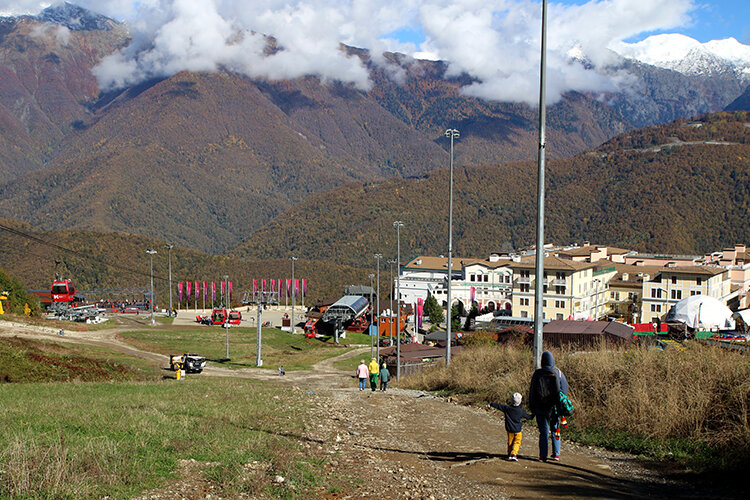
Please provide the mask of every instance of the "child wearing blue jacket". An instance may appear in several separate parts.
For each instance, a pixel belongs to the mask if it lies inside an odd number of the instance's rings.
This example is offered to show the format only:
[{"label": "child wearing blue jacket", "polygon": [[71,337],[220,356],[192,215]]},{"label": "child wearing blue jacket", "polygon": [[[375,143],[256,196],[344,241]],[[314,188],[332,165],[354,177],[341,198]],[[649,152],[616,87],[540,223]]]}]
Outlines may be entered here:
[{"label": "child wearing blue jacket", "polygon": [[490,403],[490,407],[500,410],[504,413],[505,421],[505,427],[508,434],[508,461],[517,461],[517,455],[520,447],[522,436],[522,418],[529,420],[535,417],[529,414],[520,406],[523,396],[519,393],[514,393],[512,397],[512,405],[504,405],[496,403]]}]

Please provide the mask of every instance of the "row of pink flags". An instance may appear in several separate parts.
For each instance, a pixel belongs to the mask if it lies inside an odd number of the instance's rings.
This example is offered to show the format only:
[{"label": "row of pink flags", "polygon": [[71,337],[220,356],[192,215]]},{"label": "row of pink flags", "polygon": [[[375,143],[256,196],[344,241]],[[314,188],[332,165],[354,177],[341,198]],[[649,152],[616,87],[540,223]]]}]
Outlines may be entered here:
[{"label": "row of pink flags", "polygon": [[[211,294],[211,302],[216,301],[217,295],[217,282],[181,281],[177,285],[178,295],[178,301],[182,303],[184,291],[188,301],[193,299],[198,300],[201,294],[202,287],[203,300],[208,300],[208,293],[210,288]],[[263,280],[253,279],[253,294],[259,291],[266,292],[278,292],[280,298],[284,292],[286,297],[292,297],[292,279],[261,279]],[[294,279],[294,296],[306,296],[307,292],[307,279]],[[233,281],[225,282],[221,281],[219,285],[220,296],[223,298],[226,290],[230,299],[233,295]]]}]

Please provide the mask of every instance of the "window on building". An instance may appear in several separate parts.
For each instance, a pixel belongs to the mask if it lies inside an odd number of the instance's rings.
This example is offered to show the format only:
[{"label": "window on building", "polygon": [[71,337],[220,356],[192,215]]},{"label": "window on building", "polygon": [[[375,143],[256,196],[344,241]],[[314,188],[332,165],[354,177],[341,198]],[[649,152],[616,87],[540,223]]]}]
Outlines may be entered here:
[{"label": "window on building", "polygon": [[692,296],[697,295],[701,295],[701,291],[699,290],[691,290],[690,295]]},{"label": "window on building", "polygon": [[546,308],[547,306],[547,301],[545,300],[543,300],[543,307]]},{"label": "window on building", "polygon": [[558,294],[565,294],[565,286],[556,286],[555,289],[555,293]]},{"label": "window on building", "polygon": [[616,301],[619,301],[620,299],[619,292],[611,292],[612,299]]},{"label": "window on building", "polygon": [[528,316],[528,311],[521,311],[521,317],[523,318],[527,318]]},{"label": "window on building", "polygon": [[698,277],[697,279],[696,277],[696,284],[698,285],[702,285],[702,278]]},{"label": "window on building", "polygon": [[556,279],[559,279],[564,280],[565,278],[565,273],[563,272],[557,272],[556,275]]},{"label": "window on building", "polygon": [[530,302],[530,299],[528,298],[521,298],[520,301],[520,305],[523,306],[529,306]]},{"label": "window on building", "polygon": [[475,275],[473,274],[470,275],[470,280],[471,282],[475,281]]},{"label": "window on building", "polygon": [[671,279],[671,283],[674,285],[678,284],[677,283],[677,278],[676,276],[672,276]]},{"label": "window on building", "polygon": [[659,304],[651,304],[651,312],[661,312],[661,305]]},{"label": "window on building", "polygon": [[529,278],[530,276],[530,271],[528,270],[521,270],[520,272],[520,276],[524,278]]},{"label": "window on building", "polygon": [[557,313],[556,316],[556,320],[562,320],[564,319],[564,315],[561,313]]},{"label": "window on building", "polygon": [[526,293],[530,291],[530,285],[528,284],[520,284],[520,291]]},{"label": "window on building", "polygon": [[555,303],[555,307],[558,308],[565,308],[566,306],[566,301],[562,300],[556,300]]},{"label": "window on building", "polygon": [[682,291],[680,290],[672,290],[671,293],[671,298],[676,300],[680,300],[682,297]]},{"label": "window on building", "polygon": [[659,288],[652,288],[651,291],[651,297],[654,298],[661,298],[661,294],[662,290]]},{"label": "window on building", "polygon": [[489,275],[484,275],[484,282],[489,282]]}]

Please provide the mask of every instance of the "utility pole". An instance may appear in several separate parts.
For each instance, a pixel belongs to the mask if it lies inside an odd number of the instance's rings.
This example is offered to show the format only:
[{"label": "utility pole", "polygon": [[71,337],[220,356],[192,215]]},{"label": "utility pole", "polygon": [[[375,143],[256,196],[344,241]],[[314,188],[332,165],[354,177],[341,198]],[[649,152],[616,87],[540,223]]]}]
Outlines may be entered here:
[{"label": "utility pole", "polygon": [[448,271],[447,294],[447,322],[446,361],[446,365],[450,365],[452,336],[451,335],[451,315],[452,311],[451,298],[452,274],[452,228],[453,196],[453,182],[454,160],[454,140],[460,136],[459,131],[455,129],[449,129],[445,131],[445,136],[450,138],[450,166],[449,189],[449,227],[448,250]]},{"label": "utility pole", "polygon": [[401,338],[400,323],[401,310],[400,303],[400,232],[400,228],[404,226],[403,221],[395,221],[393,225],[397,232],[397,292],[396,296],[397,318],[397,336],[396,340],[397,354],[397,360],[396,375],[397,381],[400,380],[401,365],[400,352],[400,336]]},{"label": "utility pole", "polygon": [[169,289],[170,303],[169,316],[172,316],[173,307],[172,286],[172,270],[171,251],[174,246],[173,244],[166,244],[165,246],[168,250],[169,275]]},{"label": "utility pole", "polygon": [[294,262],[299,259],[293,256],[290,258],[292,265],[291,269],[292,271],[292,279],[291,283],[292,293],[292,305],[291,328],[291,333],[294,334],[296,333],[295,326],[295,304],[296,300],[295,293],[295,283]]},{"label": "utility pole", "polygon": [[371,312],[370,323],[370,330],[369,332],[371,344],[370,358],[373,359],[373,353],[374,349],[373,345],[372,326],[374,322],[374,318],[373,295],[373,280],[376,276],[373,274],[369,274],[368,276],[370,280],[371,287],[370,296],[370,308]]},{"label": "utility pole", "polygon": [[151,298],[150,305],[151,321],[151,325],[155,325],[154,312],[155,298],[154,294],[153,271],[153,255],[157,253],[154,249],[149,249],[145,251],[150,257],[150,274]]},{"label": "utility pole", "polygon": [[262,337],[261,325],[262,323],[262,303],[258,302],[257,316],[257,320],[256,357],[256,366],[261,367],[262,365],[261,353]]},{"label": "utility pole", "polygon": [[540,67],[539,127],[538,152],[537,223],[535,285],[534,343],[534,365],[536,370],[541,367],[541,360],[543,340],[543,287],[544,265],[544,221],[545,187],[546,109],[546,48],[547,0],[542,0],[541,62]]},{"label": "utility pole", "polygon": [[380,322],[380,306],[379,302],[380,294],[380,262],[383,257],[383,255],[377,252],[374,256],[377,261],[377,281],[376,300],[377,306],[376,310],[377,314],[376,327],[377,325],[376,338],[376,359],[380,362],[379,348],[380,346],[379,338]]}]

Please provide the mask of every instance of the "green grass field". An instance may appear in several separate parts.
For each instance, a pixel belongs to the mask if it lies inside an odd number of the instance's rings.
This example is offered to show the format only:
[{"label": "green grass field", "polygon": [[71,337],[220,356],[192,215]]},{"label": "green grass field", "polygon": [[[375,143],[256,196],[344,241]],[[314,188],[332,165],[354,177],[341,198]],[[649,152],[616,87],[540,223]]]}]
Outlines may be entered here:
[{"label": "green grass field", "polygon": [[[0,498],[129,498],[179,476],[179,459],[192,459],[203,463],[203,476],[220,490],[215,492],[230,498],[241,494],[306,499],[308,490],[321,484],[324,464],[316,443],[303,436],[305,392],[250,381],[196,377],[181,382],[166,380],[157,382],[0,384],[0,415],[4,428],[0,436]],[[283,485],[273,481],[276,475],[285,477]]]},{"label": "green grass field", "polygon": [[94,346],[27,339],[16,337],[0,338],[0,382],[98,381],[107,380],[111,381],[154,380],[160,376],[151,363],[140,358],[136,358],[114,351]]},{"label": "green grass field", "polygon": [[[187,352],[196,353],[229,368],[242,368],[255,367],[257,330],[253,328],[234,327],[229,329],[229,361],[225,361],[226,355],[226,338],[225,329],[218,327],[196,326],[194,327],[164,328],[120,333],[120,338],[135,347],[167,355]],[[303,335],[295,335],[273,328],[264,328],[262,332],[262,359],[264,368],[275,369],[282,365],[288,370],[311,369],[315,363],[352,350],[342,345],[337,346],[331,341],[323,341],[316,339],[308,339]]]}]

